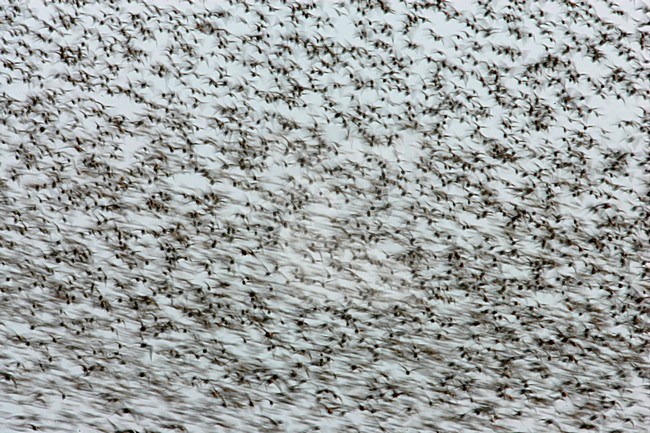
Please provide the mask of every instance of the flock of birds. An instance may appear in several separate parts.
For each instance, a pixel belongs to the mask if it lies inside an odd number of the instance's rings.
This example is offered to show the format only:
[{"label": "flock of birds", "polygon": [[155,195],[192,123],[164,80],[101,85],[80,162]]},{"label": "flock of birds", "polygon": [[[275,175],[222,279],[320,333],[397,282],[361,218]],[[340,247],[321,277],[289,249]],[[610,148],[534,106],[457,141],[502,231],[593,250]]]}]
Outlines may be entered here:
[{"label": "flock of birds", "polygon": [[650,427],[648,292],[650,288],[648,101],[648,8],[631,1],[410,1],[269,2],[3,1],[0,7],[0,431],[73,432],[356,432],[641,432]]}]

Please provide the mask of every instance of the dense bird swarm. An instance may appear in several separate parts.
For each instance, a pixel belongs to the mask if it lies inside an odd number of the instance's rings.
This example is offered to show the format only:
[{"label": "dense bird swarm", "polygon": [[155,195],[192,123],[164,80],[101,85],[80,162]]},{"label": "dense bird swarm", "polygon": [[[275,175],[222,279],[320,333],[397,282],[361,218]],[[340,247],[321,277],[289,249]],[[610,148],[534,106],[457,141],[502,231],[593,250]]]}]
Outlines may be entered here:
[{"label": "dense bird swarm", "polygon": [[0,429],[4,432],[205,432],[232,431],[637,432],[649,427],[648,367],[650,262],[648,180],[648,28],[641,23],[649,11],[629,1],[457,2],[215,2],[209,3],[4,1],[0,5]]}]

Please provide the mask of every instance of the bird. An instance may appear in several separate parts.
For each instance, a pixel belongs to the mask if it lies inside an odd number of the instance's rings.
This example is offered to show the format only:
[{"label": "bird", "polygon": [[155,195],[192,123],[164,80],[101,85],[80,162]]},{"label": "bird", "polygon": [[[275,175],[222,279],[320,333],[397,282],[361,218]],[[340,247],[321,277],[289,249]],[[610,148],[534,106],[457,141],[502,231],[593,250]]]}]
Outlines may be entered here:
[{"label": "bird", "polygon": [[2,430],[213,431],[401,430],[472,431],[534,429],[626,431],[648,423],[644,412],[648,283],[648,165],[644,14],[648,7],[606,0],[595,10],[587,1],[553,2],[541,5],[475,0],[461,4],[436,0],[304,2],[258,1],[147,3],[117,0],[92,5],[83,0],[35,5],[6,0],[0,13],[0,135],[0,345],[3,355],[0,390],[15,413],[0,416]]}]

